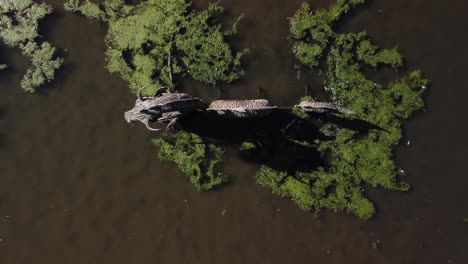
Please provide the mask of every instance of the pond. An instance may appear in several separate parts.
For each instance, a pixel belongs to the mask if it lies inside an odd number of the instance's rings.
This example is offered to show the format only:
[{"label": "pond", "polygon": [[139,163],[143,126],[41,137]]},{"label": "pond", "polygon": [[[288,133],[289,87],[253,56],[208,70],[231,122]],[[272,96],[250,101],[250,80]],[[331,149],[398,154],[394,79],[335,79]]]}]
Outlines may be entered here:
[{"label": "pond", "polygon": [[[131,108],[136,98],[128,90],[126,83],[106,70],[104,37],[107,30],[106,26],[63,10],[61,0],[47,0],[56,11],[41,23],[41,32],[57,49],[66,62],[50,86],[39,94],[27,94],[18,87],[29,63],[18,50],[0,46],[0,58],[11,68],[0,75],[0,263],[307,263],[468,263],[466,248],[468,244],[468,201],[466,197],[468,162],[468,125],[462,121],[467,111],[466,101],[468,81],[465,77],[468,39],[465,33],[468,23],[464,15],[468,5],[463,0],[439,1],[434,0],[392,1],[374,0],[346,18],[340,26],[340,31],[359,31],[365,29],[371,38],[382,47],[392,47],[396,44],[405,58],[408,68],[421,69],[433,83],[425,98],[427,110],[418,112],[404,127],[404,140],[411,145],[401,144],[395,153],[397,164],[404,169],[413,190],[407,193],[366,188],[366,194],[377,206],[377,216],[366,222],[352,215],[324,210],[315,215],[301,210],[289,200],[280,198],[255,183],[254,177],[259,165],[245,162],[234,147],[228,148],[222,169],[233,178],[231,183],[213,191],[197,193],[173,164],[159,160],[151,141],[156,135],[139,125],[131,127],[124,121],[123,112]],[[314,73],[302,72],[302,78],[297,79],[296,58],[290,53],[288,19],[300,6],[302,0],[221,0],[230,22],[243,12],[246,16],[233,43],[238,48],[250,48],[253,52],[246,57],[246,75],[242,80],[216,89],[189,80],[184,85],[185,91],[209,101],[218,98],[266,98],[276,105],[291,106],[307,93],[325,100],[320,81]],[[313,7],[327,7],[332,1],[320,0],[311,3]],[[195,0],[195,8],[205,8],[209,1]],[[387,71],[380,80],[391,81],[392,71]]]}]

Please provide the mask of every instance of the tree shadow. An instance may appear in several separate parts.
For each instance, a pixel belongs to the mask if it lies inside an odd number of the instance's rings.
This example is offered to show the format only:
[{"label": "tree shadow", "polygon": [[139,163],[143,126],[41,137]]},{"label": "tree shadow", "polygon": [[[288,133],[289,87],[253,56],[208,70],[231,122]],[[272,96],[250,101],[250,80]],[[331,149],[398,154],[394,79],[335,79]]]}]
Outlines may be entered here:
[{"label": "tree shadow", "polygon": [[384,129],[372,123],[365,120],[351,117],[349,118],[332,114],[310,114],[308,119],[315,119],[319,120],[323,122],[334,124],[342,128],[344,128],[361,133],[367,133],[371,130],[376,130],[383,131]]},{"label": "tree shadow", "polygon": [[326,124],[334,124],[339,127],[356,131],[358,135],[366,134],[371,130],[380,128],[364,120],[354,119],[333,115],[311,115],[306,119],[300,118],[289,111],[278,109],[266,117],[247,119],[226,118],[210,112],[196,112],[182,117],[180,124],[183,130],[198,135],[203,138],[205,143],[240,147],[243,142],[250,142],[251,148],[240,151],[239,155],[246,162],[265,165],[277,170],[292,173],[299,171],[306,172],[328,166],[326,159],[317,149],[316,141],[333,141],[335,137],[322,133],[321,128]]}]

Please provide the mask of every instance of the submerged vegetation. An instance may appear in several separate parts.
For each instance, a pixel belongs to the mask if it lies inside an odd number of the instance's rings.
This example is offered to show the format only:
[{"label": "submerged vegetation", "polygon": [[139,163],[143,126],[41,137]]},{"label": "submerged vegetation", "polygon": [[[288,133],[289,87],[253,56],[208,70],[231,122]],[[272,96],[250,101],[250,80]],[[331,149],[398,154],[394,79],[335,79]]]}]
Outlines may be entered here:
[{"label": "submerged vegetation", "polygon": [[[40,86],[47,82],[50,82],[54,77],[55,71],[63,64],[63,59],[55,57],[55,48],[51,46],[48,42],[39,41],[38,26],[39,21],[52,12],[52,7],[43,3],[37,4],[32,0],[11,0],[0,2],[0,39],[6,44],[11,47],[15,47],[20,48],[23,54],[31,59],[31,66],[27,71],[21,83],[22,88],[26,91],[33,92]],[[0,65],[0,69],[3,69],[5,66]]]},{"label": "submerged vegetation", "polygon": [[198,191],[202,191],[211,189],[216,186],[227,182],[229,178],[219,172],[215,172],[216,166],[221,160],[223,153],[222,149],[213,145],[208,145],[202,142],[202,139],[198,136],[194,134],[181,131],[173,135],[170,139],[166,140],[159,138],[153,140],[153,143],[159,151],[159,155],[161,159],[174,162]]},{"label": "submerged vegetation", "polygon": [[[196,11],[191,8],[191,4],[183,0],[149,0],[137,5],[128,5],[122,0],[106,0],[100,5],[88,1],[68,0],[65,5],[68,10],[80,12],[86,16],[108,23],[109,29],[106,38],[108,49],[106,53],[109,71],[117,73],[129,82],[131,90],[135,92],[139,88],[150,83],[156,83],[154,87],[163,86],[173,87],[173,79],[178,76],[182,77],[187,76],[199,81],[214,85],[219,82],[231,82],[239,78],[243,73],[240,60],[247,50],[235,54],[224,39],[235,30],[235,24],[230,32],[223,32],[220,25],[212,23],[214,17],[223,12],[223,8],[216,4],[211,4],[205,11]],[[149,89],[148,94],[154,92]]]},{"label": "submerged vegetation", "polygon": [[364,133],[332,124],[327,124],[324,128],[332,140],[317,140],[313,142],[323,157],[327,157],[329,164],[309,172],[299,172],[293,173],[275,170],[264,165],[257,176],[257,182],[270,189],[276,194],[286,197],[291,197],[301,209],[317,211],[321,208],[352,212],[365,220],[371,217],[375,214],[375,207],[363,194],[363,184],[393,190],[408,191],[409,185],[399,179],[401,175],[392,158],[392,150],[401,138],[401,121],[409,117],[414,111],[423,107],[422,94],[428,82],[424,79],[419,71],[415,71],[385,87],[370,80],[363,72],[364,67],[390,66],[394,68],[402,68],[403,59],[396,49],[381,49],[372,43],[365,32],[355,33],[337,33],[333,28],[335,23],[352,8],[364,2],[363,0],[339,0],[328,9],[312,10],[308,4],[304,3],[290,21],[291,40],[294,54],[301,63],[313,69],[320,67],[326,68],[325,88],[334,102],[356,112],[356,118],[371,124],[373,128]]}]

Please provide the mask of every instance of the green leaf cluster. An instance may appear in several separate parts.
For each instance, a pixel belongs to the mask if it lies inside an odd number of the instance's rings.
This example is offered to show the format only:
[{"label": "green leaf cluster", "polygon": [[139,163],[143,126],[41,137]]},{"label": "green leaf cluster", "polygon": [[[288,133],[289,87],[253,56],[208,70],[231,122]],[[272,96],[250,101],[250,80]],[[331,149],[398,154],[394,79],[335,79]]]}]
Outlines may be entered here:
[{"label": "green leaf cluster", "polygon": [[262,186],[271,189],[273,193],[282,197],[291,198],[301,209],[309,211],[318,211],[323,207],[337,211],[341,211],[345,210],[353,213],[364,219],[368,219],[374,215],[375,211],[374,205],[365,198],[359,188],[355,188],[355,179],[351,176],[342,174],[338,172],[334,173],[327,172],[323,169],[318,170],[306,173],[297,171],[295,175],[290,175],[286,172],[278,171],[266,166],[262,166],[256,177],[256,181]]},{"label": "green leaf cluster", "polygon": [[323,133],[329,136],[333,136],[333,140],[316,140],[318,150],[330,160],[329,165],[310,172],[297,172],[293,175],[264,166],[256,176],[257,182],[279,195],[292,198],[301,209],[317,211],[321,208],[351,212],[364,219],[372,217],[375,212],[374,206],[363,194],[363,185],[366,183],[374,187],[382,187],[386,189],[405,191],[409,189],[409,185],[399,179],[399,172],[393,160],[392,151],[401,138],[401,124],[403,120],[409,118],[414,111],[422,108],[424,104],[421,96],[428,83],[419,71],[415,71],[385,87],[370,80],[363,72],[363,66],[375,67],[379,65],[399,68],[403,67],[403,59],[396,49],[381,49],[372,43],[365,32],[355,33],[338,33],[333,28],[335,23],[353,7],[365,1],[338,1],[328,9],[320,9],[313,11],[308,4],[304,3],[291,20],[290,26],[293,51],[300,62],[313,69],[323,67],[327,69],[324,85],[334,102],[356,112],[356,118],[372,124],[374,128],[366,135],[332,124],[325,125]]},{"label": "green leaf cluster", "polygon": [[227,176],[215,171],[218,164],[221,160],[224,151],[220,148],[210,144],[208,145],[202,142],[202,139],[198,136],[194,134],[185,132],[176,132],[170,139],[166,140],[159,138],[153,140],[153,143],[159,151],[159,155],[161,159],[174,162],[198,191],[205,191],[213,188],[230,180]]},{"label": "green leaf cluster", "polygon": [[[134,93],[138,88],[151,83],[156,83],[155,88],[159,85],[164,85],[172,87],[174,76],[189,76],[195,80],[214,85],[220,82],[231,82],[239,78],[243,73],[240,60],[247,50],[235,53],[225,39],[230,33],[223,32],[220,25],[214,22],[214,18],[222,12],[223,8],[216,4],[211,4],[206,11],[194,11],[189,3],[184,0],[149,0],[136,5],[128,5],[122,0],[106,0],[99,5],[86,1],[71,0],[66,2],[66,8],[72,11],[78,11],[89,17],[107,22],[110,26],[106,39],[108,49],[106,53],[109,71],[119,74],[130,83],[130,88]],[[149,88],[148,93],[152,92]]]},{"label": "green leaf cluster", "polygon": [[257,145],[251,142],[246,142],[248,141],[244,142],[243,142],[241,146],[241,150],[245,151],[252,150],[257,148]]},{"label": "green leaf cluster", "polygon": [[[64,6],[67,11],[76,12],[80,12],[87,17],[97,20],[102,21],[106,21],[108,20],[108,16],[105,11],[101,10],[99,6],[98,5],[87,0],[83,1],[77,0],[65,0],[64,2]],[[124,0],[120,2],[124,3]]]},{"label": "green leaf cluster", "polygon": [[24,55],[29,57],[31,61],[31,66],[27,71],[21,83],[22,88],[26,91],[33,92],[40,86],[47,82],[51,81],[54,77],[55,72],[63,64],[63,59],[54,57],[55,49],[47,42],[43,42],[40,46],[38,43],[38,25],[39,21],[52,12],[52,8],[44,3],[38,4],[31,0],[13,0],[9,1],[4,1],[0,2],[0,39],[9,46],[14,47],[19,47]]}]

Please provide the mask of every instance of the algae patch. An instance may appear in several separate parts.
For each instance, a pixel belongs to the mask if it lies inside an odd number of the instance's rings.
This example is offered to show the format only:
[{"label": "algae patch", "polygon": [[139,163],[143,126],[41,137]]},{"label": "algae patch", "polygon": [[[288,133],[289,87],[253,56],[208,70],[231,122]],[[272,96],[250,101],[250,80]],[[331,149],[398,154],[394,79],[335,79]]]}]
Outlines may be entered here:
[{"label": "algae patch", "polygon": [[[20,84],[25,91],[32,92],[45,83],[54,79],[55,72],[63,64],[63,59],[55,56],[55,48],[51,46],[49,42],[41,42],[40,37],[38,33],[39,27],[38,28],[39,21],[52,12],[52,7],[43,3],[38,4],[31,0],[13,0],[9,1],[4,1],[0,2],[0,38],[7,46],[20,48],[24,56],[30,57],[31,65]],[[0,64],[0,70],[6,67]]]}]

